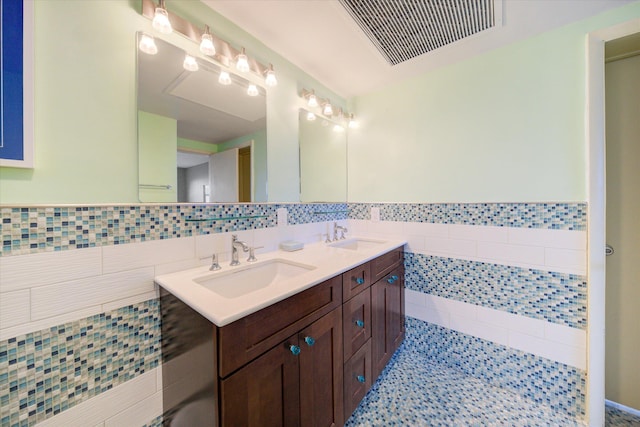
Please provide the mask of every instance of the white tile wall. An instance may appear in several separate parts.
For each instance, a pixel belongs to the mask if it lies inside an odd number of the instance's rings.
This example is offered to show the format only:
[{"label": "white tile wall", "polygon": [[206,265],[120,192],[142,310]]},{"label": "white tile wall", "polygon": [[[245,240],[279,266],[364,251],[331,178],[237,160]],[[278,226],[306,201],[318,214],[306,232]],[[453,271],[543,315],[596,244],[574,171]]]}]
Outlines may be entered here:
[{"label": "white tile wall", "polygon": [[376,222],[365,220],[349,220],[349,227],[355,235],[359,233],[381,237],[400,237],[408,241],[406,250],[415,253],[453,258],[564,273],[586,275],[586,250],[587,244],[586,231],[533,229],[472,225],[440,224],[384,221]]},{"label": "white tile wall", "polygon": [[17,291],[2,293],[2,297],[0,299],[0,329],[12,327],[29,321],[30,319],[30,291],[27,289]]},{"label": "white tile wall", "polygon": [[0,293],[29,288],[39,285],[49,284],[81,278],[95,276],[102,273],[102,248],[88,248],[86,249],[32,254],[15,256],[0,257]]},{"label": "white tile wall", "polygon": [[473,336],[583,369],[586,369],[586,331],[536,319],[516,315],[493,309],[426,294],[407,289],[405,289],[406,315],[458,331]]},{"label": "white tile wall", "polygon": [[138,427],[162,414],[162,405],[159,385],[156,379],[160,368],[156,368],[120,385],[60,413],[38,424],[39,427],[85,427],[91,425],[100,425],[126,427]]},{"label": "white tile wall", "polygon": [[147,267],[128,271],[86,278],[78,280],[58,283],[53,285],[35,287],[31,289],[31,320],[39,320],[78,310],[84,307],[109,303],[123,298],[154,291],[154,267]]}]

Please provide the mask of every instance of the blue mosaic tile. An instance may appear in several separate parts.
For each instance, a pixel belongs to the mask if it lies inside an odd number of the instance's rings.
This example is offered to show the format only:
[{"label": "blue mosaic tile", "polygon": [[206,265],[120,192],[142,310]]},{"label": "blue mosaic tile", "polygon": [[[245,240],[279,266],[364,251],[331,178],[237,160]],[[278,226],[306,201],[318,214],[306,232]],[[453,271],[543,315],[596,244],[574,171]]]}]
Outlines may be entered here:
[{"label": "blue mosaic tile", "polygon": [[517,394],[536,403],[545,405],[555,411],[574,417],[584,418],[586,405],[586,372],[577,368],[517,350],[498,344],[409,317],[406,320],[406,333],[405,346],[422,355],[430,362],[435,363],[454,369],[492,385]]},{"label": "blue mosaic tile", "polygon": [[348,210],[345,204],[279,204],[260,203],[256,204],[147,205],[56,207],[0,207],[0,236],[2,240],[0,256],[84,248],[216,233],[273,227],[277,225],[276,210],[284,206],[289,212],[289,224],[296,224],[347,219]]},{"label": "blue mosaic tile", "polygon": [[520,315],[581,329],[586,329],[587,321],[587,281],[585,276],[544,271],[465,260],[410,253],[405,253],[405,266],[406,288],[412,290]]},{"label": "blue mosaic tile", "polygon": [[399,349],[354,413],[346,422],[346,427],[367,426],[410,426],[414,427],[453,426],[465,427],[470,426],[578,426],[582,425],[579,421],[572,417],[554,410],[547,405],[529,400],[511,391],[496,387],[456,369],[437,363],[411,346],[403,345]]},{"label": "blue mosaic tile", "polygon": [[277,207],[283,207],[288,209],[288,223],[293,225],[320,222],[346,220],[348,217],[348,212],[347,205],[343,203],[308,203],[304,204],[298,204],[280,205]]},{"label": "blue mosaic tile", "polygon": [[605,406],[605,427],[621,427],[623,426],[628,427],[632,426],[639,427],[640,425],[640,416],[629,412],[624,411],[612,405],[607,403]]},{"label": "blue mosaic tile", "polygon": [[34,424],[57,414],[135,377],[159,366],[161,358],[160,329],[160,315],[158,299],[144,302],[13,338],[0,342],[0,425],[10,427]]},{"label": "blue mosaic tile", "polygon": [[164,423],[164,416],[162,415],[160,415],[142,426],[143,427],[163,427]]},{"label": "blue mosaic tile", "polygon": [[586,230],[587,214],[587,203],[435,203],[348,203],[349,219],[370,220],[370,207],[379,207],[381,221],[421,222],[447,224],[477,225],[531,228],[574,230]]}]

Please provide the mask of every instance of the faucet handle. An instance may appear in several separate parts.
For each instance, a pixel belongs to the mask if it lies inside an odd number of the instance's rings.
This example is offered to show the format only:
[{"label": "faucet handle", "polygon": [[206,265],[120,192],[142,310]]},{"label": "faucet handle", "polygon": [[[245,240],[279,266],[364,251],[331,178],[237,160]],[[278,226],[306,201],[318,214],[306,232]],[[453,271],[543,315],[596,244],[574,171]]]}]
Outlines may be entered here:
[{"label": "faucet handle", "polygon": [[218,262],[218,258],[216,253],[215,252],[212,256],[212,263],[209,269],[211,271],[216,271],[221,269],[221,268]]},{"label": "faucet handle", "polygon": [[265,246],[259,246],[257,247],[249,247],[249,256],[247,260],[247,262],[253,262],[257,261],[257,258],[255,256],[255,249],[260,249],[264,247]]},{"label": "faucet handle", "polygon": [[341,227],[341,233],[340,238],[341,240],[345,239],[345,233],[349,232],[347,231],[349,230],[345,227]]}]

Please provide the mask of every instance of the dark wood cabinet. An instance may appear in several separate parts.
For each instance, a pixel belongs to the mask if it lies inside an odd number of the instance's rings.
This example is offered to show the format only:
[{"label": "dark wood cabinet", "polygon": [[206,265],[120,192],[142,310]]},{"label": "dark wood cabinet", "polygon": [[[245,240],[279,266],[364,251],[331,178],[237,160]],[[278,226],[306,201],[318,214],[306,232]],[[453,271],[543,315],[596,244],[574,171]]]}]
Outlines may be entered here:
[{"label": "dark wood cabinet", "polygon": [[373,377],[377,378],[401,343],[404,337],[404,267],[399,265],[389,273],[371,286],[372,328],[372,361]]},{"label": "dark wood cabinet", "polygon": [[298,334],[300,353],[300,412],[301,426],[320,427],[340,427],[344,424],[343,399],[343,385],[342,310],[338,308],[306,328]]},{"label": "dark wood cabinet", "polygon": [[290,352],[291,341],[297,342],[297,336],[286,341],[270,350],[229,377],[220,381],[220,418],[222,426],[234,426],[259,427],[268,426],[279,427],[300,426],[299,365],[299,357]]},{"label": "dark wood cabinet", "polygon": [[[343,289],[344,373],[344,399],[345,419],[346,421],[357,407],[401,343],[404,337],[404,273],[402,248],[397,248],[343,274]],[[358,276],[364,279],[357,280]]]},{"label": "dark wood cabinet", "polygon": [[344,358],[346,362],[355,352],[367,342],[371,336],[371,301],[370,290],[367,286],[367,288],[343,304],[343,324],[344,346]]},{"label": "dark wood cabinet", "polygon": [[240,369],[220,382],[220,409],[222,426],[288,426],[338,427],[343,425],[343,397],[342,316],[341,309],[337,308]]},{"label": "dark wood cabinet", "polygon": [[344,373],[345,413],[345,421],[352,414],[373,384],[371,353],[371,340],[369,339],[365,344],[360,347],[350,359],[345,362]]},{"label": "dark wood cabinet", "polygon": [[[401,247],[225,326],[218,328],[177,298],[162,289],[161,298],[163,345],[163,371],[165,412],[175,414],[191,411],[191,401],[211,402],[206,421],[198,422],[198,426],[266,426],[341,427],[351,415],[370,388],[404,337],[404,273]],[[186,385],[176,386],[177,380],[183,378],[185,371],[197,377]]]}]

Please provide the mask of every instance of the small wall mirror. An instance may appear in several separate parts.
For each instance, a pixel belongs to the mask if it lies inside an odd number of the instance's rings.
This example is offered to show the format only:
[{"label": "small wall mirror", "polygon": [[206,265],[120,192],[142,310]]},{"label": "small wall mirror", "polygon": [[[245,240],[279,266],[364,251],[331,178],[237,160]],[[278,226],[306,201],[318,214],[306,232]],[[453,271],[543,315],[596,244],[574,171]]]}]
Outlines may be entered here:
[{"label": "small wall mirror", "polygon": [[266,94],[263,88],[257,86],[257,95],[249,96],[247,92],[250,82],[229,72],[230,84],[219,84],[220,73],[225,70],[213,62],[201,57],[196,58],[198,71],[189,71],[183,67],[186,53],[182,49],[156,38],[157,53],[153,55],[138,51],[138,94],[139,197],[141,202],[267,202],[267,169]]},{"label": "small wall mirror", "polygon": [[300,202],[347,202],[347,132],[343,125],[300,108],[299,115],[300,185]]}]

